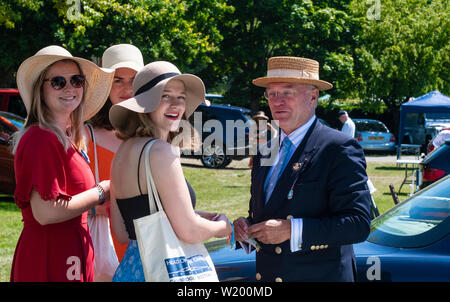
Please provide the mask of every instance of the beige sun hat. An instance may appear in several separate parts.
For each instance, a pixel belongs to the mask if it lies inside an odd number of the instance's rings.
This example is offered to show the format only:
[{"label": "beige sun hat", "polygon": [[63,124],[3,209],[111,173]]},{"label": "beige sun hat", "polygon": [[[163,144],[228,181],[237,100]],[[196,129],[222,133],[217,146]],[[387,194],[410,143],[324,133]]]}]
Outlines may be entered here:
[{"label": "beige sun hat", "polygon": [[137,121],[133,116],[133,112],[140,113],[148,113],[153,111],[159,106],[163,90],[169,80],[176,79],[183,81],[186,89],[185,112],[186,117],[189,117],[202,102],[206,104],[205,97],[205,87],[203,81],[197,76],[190,74],[182,74],[176,66],[169,62],[163,61],[156,61],[146,65],[137,73],[133,83],[133,89],[134,97],[114,105],[111,108],[109,114],[110,121],[114,128],[121,130],[132,128],[132,123],[136,123],[137,128]]},{"label": "beige sun hat", "polygon": [[77,57],[73,57],[67,50],[60,46],[52,45],[39,50],[36,54],[24,61],[20,66],[17,72],[17,83],[18,89],[28,114],[30,112],[33,96],[33,88],[40,75],[47,67],[56,62],[61,60],[68,59],[72,60],[78,63],[86,79],[87,87],[84,92],[85,106],[85,115],[84,120],[88,120],[98,112],[105,102],[109,95],[114,75],[114,70],[102,68],[98,67],[95,63],[85,59]]},{"label": "beige sun hat", "polygon": [[319,90],[326,90],[330,89],[334,86],[330,83],[319,79],[319,63],[316,61],[311,59],[298,57],[281,56],[279,57],[272,57],[268,59],[267,76],[265,77],[261,77],[253,80],[252,83],[257,86],[262,87],[267,87],[268,84],[274,82],[287,82],[311,84],[319,88]]},{"label": "beige sun hat", "polygon": [[118,44],[110,47],[104,51],[102,58],[102,67],[107,68],[113,69],[115,70],[119,68],[129,68],[135,70],[137,73],[144,65],[143,57],[141,52],[136,46],[129,44]]}]

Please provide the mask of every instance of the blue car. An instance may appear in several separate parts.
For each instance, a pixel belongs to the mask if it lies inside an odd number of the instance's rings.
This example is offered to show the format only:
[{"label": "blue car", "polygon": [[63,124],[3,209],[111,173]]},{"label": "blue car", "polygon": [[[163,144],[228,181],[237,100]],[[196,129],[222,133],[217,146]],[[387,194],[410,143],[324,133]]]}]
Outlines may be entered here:
[{"label": "blue car", "polygon": [[359,143],[364,150],[371,151],[387,151],[391,152],[395,150],[396,144],[395,137],[389,130],[381,121],[370,119],[352,119],[355,124],[355,138]]},{"label": "blue car", "polygon": [[[450,282],[450,176],[447,176],[414,195],[373,220],[371,224],[371,233],[366,241],[358,244],[354,244],[354,248],[357,267],[357,282],[364,282],[384,281],[405,282],[417,281],[422,282]],[[242,250],[231,251],[224,240],[207,243],[207,247],[213,260],[220,281],[255,281],[255,251],[247,255]]]}]

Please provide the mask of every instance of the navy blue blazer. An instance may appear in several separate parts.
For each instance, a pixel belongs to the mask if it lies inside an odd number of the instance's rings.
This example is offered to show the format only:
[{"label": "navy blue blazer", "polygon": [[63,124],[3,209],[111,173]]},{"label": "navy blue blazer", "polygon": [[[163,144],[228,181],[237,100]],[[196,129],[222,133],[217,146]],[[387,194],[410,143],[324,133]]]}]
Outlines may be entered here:
[{"label": "navy blue blazer", "polygon": [[[270,198],[265,206],[264,183],[270,167],[261,165],[262,160],[269,158],[260,154],[255,155],[251,177],[251,196],[248,221],[253,224],[272,219],[303,218],[303,234],[301,250],[296,252],[290,252],[290,239],[278,245],[261,244],[261,248],[256,252],[256,280],[268,281],[354,281],[356,269],[352,244],[366,240],[369,233],[371,217],[370,211],[371,199],[367,184],[366,164],[363,150],[355,140],[338,131],[325,126],[316,119],[288,163],[282,175],[278,181]],[[288,198],[291,187],[293,195]]]}]

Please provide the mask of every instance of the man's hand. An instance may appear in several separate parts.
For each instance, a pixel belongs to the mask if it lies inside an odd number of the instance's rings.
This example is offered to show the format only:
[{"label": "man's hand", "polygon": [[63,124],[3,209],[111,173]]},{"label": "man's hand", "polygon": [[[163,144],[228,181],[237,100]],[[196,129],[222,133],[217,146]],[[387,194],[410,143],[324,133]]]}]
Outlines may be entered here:
[{"label": "man's hand", "polygon": [[257,224],[251,225],[248,229],[248,234],[261,242],[267,244],[277,244],[285,241],[290,239],[291,233],[291,220],[272,219]]},{"label": "man's hand", "polygon": [[248,239],[248,231],[249,223],[247,219],[243,217],[240,217],[233,222],[233,223],[235,230],[235,240],[238,241],[242,241],[242,242]]}]

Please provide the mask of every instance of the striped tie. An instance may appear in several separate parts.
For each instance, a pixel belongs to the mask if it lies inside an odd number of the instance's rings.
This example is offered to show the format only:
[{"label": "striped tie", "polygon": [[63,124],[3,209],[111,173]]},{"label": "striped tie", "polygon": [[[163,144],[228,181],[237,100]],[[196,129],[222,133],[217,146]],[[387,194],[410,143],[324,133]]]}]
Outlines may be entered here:
[{"label": "striped tie", "polygon": [[265,202],[267,203],[268,200],[272,193],[277,182],[289,160],[288,156],[290,152],[289,152],[292,146],[292,144],[288,137],[285,137],[282,143],[282,145],[280,149],[280,157],[278,162],[274,168],[270,177],[268,181],[266,181],[265,188]]}]

